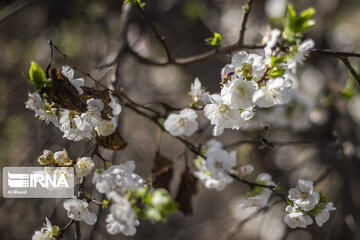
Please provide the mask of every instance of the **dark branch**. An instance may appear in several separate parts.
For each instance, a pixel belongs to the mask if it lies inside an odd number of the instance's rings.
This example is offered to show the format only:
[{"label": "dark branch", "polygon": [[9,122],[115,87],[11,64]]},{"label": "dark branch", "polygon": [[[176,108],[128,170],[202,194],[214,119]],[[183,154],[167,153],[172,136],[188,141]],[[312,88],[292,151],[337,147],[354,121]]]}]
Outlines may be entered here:
[{"label": "dark branch", "polygon": [[230,233],[226,234],[225,237],[224,237],[220,239],[228,240],[232,239],[239,231],[243,225],[252,219],[260,214],[260,213],[265,212],[272,207],[277,204],[281,202],[282,201],[278,200],[271,204],[270,204],[258,209],[258,210],[243,220],[239,222],[236,226],[235,225],[231,231],[230,229]]},{"label": "dark branch", "polygon": [[360,77],[353,67],[352,66],[347,57],[340,57],[340,58],[351,74],[355,79],[358,86],[360,86]]},{"label": "dark branch", "polygon": [[273,193],[280,197],[285,203],[286,201],[286,196],[283,196],[280,192],[279,194],[278,190],[277,190],[275,185],[269,185],[259,184],[255,182],[250,182],[244,179],[242,179],[235,175],[229,173],[230,176],[234,179],[249,186],[251,188],[258,186],[259,187],[266,188],[270,189]]},{"label": "dark branch", "polygon": [[167,61],[168,63],[172,63],[173,61],[173,59],[169,49],[165,40],[165,37],[161,35],[155,26],[152,21],[145,12],[143,8],[138,5],[140,4],[136,4],[137,7],[141,14],[145,19],[147,22],[151,27],[156,37],[159,41],[163,47],[166,53],[167,57]]},{"label": "dark branch", "polygon": [[239,37],[238,43],[243,43],[244,41],[245,33],[246,29],[246,25],[249,15],[253,2],[253,0],[248,0],[246,4],[243,7],[243,16],[241,26]]}]

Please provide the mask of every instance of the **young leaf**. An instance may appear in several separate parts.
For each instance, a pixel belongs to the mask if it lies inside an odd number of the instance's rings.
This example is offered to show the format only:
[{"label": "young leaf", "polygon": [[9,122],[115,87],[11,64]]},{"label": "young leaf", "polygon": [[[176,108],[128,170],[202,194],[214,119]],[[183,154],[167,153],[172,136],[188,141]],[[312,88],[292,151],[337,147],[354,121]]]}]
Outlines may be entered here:
[{"label": "young leaf", "polygon": [[27,79],[31,84],[35,85],[37,89],[40,89],[45,86],[51,87],[52,85],[50,80],[46,78],[46,76],[42,68],[34,61],[32,61],[31,64],[29,71],[29,73],[25,75]]},{"label": "young leaf", "polygon": [[137,5],[141,7],[142,8],[144,8],[146,3],[141,2],[141,0],[125,0],[124,3],[129,3],[135,6]]},{"label": "young leaf", "polygon": [[284,27],[283,36],[286,39],[290,42],[300,41],[301,37],[302,37],[304,32],[305,32],[315,25],[316,23],[312,18],[311,20],[312,16],[316,13],[314,8],[309,8],[303,11],[298,15],[297,16],[294,7],[290,4],[287,5],[287,10],[286,15],[283,22]]},{"label": "young leaf", "polygon": [[214,37],[205,39],[205,40],[207,43],[208,44],[212,46],[220,47],[221,46],[221,42],[223,39],[223,35],[220,34],[216,32],[214,32]]}]

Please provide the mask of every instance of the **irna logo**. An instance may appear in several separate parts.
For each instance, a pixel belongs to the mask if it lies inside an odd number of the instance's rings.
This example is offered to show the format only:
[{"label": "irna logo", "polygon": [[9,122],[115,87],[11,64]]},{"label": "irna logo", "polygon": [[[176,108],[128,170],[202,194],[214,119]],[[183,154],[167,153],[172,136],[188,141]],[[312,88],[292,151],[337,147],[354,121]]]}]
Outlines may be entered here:
[{"label": "irna logo", "polygon": [[74,196],[74,169],[71,167],[5,167],[3,170],[3,196],[6,198],[68,198]]}]

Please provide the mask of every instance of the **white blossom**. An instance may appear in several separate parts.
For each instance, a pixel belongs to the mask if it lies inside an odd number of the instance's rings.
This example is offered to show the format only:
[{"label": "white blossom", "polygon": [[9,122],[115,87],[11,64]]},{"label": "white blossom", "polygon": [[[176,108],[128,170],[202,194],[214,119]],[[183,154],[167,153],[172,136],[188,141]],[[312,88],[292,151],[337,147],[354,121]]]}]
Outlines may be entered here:
[{"label": "white blossom", "polygon": [[293,50],[294,52],[287,60],[287,64],[289,69],[294,73],[296,72],[296,68],[298,64],[303,64],[303,62],[305,58],[309,52],[309,50],[315,46],[315,44],[313,40],[312,39],[308,39],[304,41],[301,44]]},{"label": "white blossom", "polygon": [[242,75],[244,79],[248,80],[260,78],[263,74],[265,66],[264,66],[262,57],[255,54],[248,54],[248,53],[244,51],[240,51],[232,56],[231,63],[231,64],[225,66],[222,70],[222,77],[224,77],[227,73],[232,72],[236,73],[233,75]]},{"label": "white blossom", "polygon": [[198,124],[197,120],[196,120],[198,116],[196,112],[192,109],[186,108],[188,109],[184,109],[178,114],[173,113],[169,115],[167,119],[165,120],[164,125],[165,128],[171,135],[176,136],[180,136],[182,135],[187,136],[191,136],[198,128]]},{"label": "white blossom", "polygon": [[[272,191],[269,189],[265,187],[256,186],[254,190],[248,193],[246,197],[243,199],[240,205],[243,208],[253,207],[260,208],[266,206],[271,195]],[[265,173],[260,173],[256,179],[256,183],[269,186],[273,186],[276,184],[272,181],[272,177],[269,174]]]},{"label": "white blossom", "polygon": [[61,73],[66,77],[67,77],[72,85],[76,88],[79,93],[79,94],[83,94],[83,91],[81,87],[85,86],[84,85],[84,80],[85,79],[81,78],[74,79],[74,71],[71,67],[67,66],[63,66],[62,69]]},{"label": "white blossom", "polygon": [[229,184],[234,180],[229,175],[230,173],[234,174],[235,172],[234,168],[236,165],[236,155],[235,151],[228,152],[222,148],[222,143],[212,138],[202,149],[205,153],[203,154],[207,157],[206,161],[201,157],[195,158],[195,165],[197,170],[193,175],[202,181],[206,188],[211,189],[215,189],[221,191]]},{"label": "white blossom", "polygon": [[53,228],[51,224],[51,223],[47,217],[46,219],[46,225],[43,227],[42,227],[40,231],[35,231],[34,235],[32,236],[32,240],[52,240],[53,233],[55,236],[55,233],[53,232]]},{"label": "white blossom", "polygon": [[122,110],[121,106],[111,94],[110,93],[111,103],[110,101],[109,105],[112,109],[112,114],[115,116],[113,117],[117,117],[120,114]]},{"label": "white blossom", "polygon": [[99,135],[104,136],[108,136],[112,134],[117,128],[117,121],[115,117],[109,116],[109,119],[111,120],[107,120],[101,119],[97,126],[96,125],[95,129],[98,134]]},{"label": "white blossom", "polygon": [[239,169],[239,170],[241,177],[243,177],[251,174],[254,170],[254,169],[253,165],[249,164],[248,164],[241,166]]},{"label": "white blossom", "polygon": [[60,112],[60,117],[59,121],[60,125],[59,129],[64,133],[63,137],[74,141],[78,141],[88,138],[86,139],[91,139],[93,131],[92,126],[88,124],[88,123],[80,114],[75,111],[65,109],[61,109]]},{"label": "white blossom", "polygon": [[281,31],[277,29],[271,29],[270,26],[267,26],[264,30],[263,28],[262,35],[263,35],[262,42],[266,44],[264,48],[265,58],[264,63],[266,64],[264,65],[270,66],[271,62],[271,58],[273,49],[276,45],[277,40],[281,33]]},{"label": "white blossom", "polygon": [[300,179],[299,178],[297,188],[290,188],[288,198],[293,201],[296,206],[301,208],[304,211],[309,211],[313,209],[319,201],[320,198],[318,193],[314,191],[313,190],[313,182]]},{"label": "white blossom", "polygon": [[285,104],[290,100],[291,94],[291,88],[292,82],[291,80],[278,77],[279,78],[271,79],[269,80],[266,85],[260,88],[254,93],[253,98],[254,103],[259,107],[264,108],[273,107],[271,106],[277,105],[281,105]]},{"label": "white blossom", "polygon": [[135,169],[135,165],[134,161],[128,161],[123,164],[118,165],[114,165],[109,168],[101,173],[95,172],[92,181],[96,185],[96,189],[101,193],[105,193],[108,194],[113,191],[119,192],[118,193],[123,195],[126,190],[137,189],[143,187],[145,181],[141,177],[133,172]]},{"label": "white blossom", "polygon": [[68,217],[75,220],[76,221],[83,221],[90,225],[94,225],[97,219],[97,218],[96,214],[89,211],[89,204],[85,201],[74,197],[73,199],[69,199],[64,202],[64,207],[67,211],[67,213]]},{"label": "white blossom", "polygon": [[78,159],[75,167],[75,171],[77,175],[77,176],[81,177],[85,177],[85,176],[89,175],[94,166],[94,164],[93,160],[89,157],[83,157]]},{"label": "white blossom", "polygon": [[262,29],[261,33],[263,37],[262,39],[262,43],[267,45],[265,47],[271,49],[275,47],[279,36],[280,36],[281,32],[279,29],[270,29],[272,28],[268,25]]},{"label": "white blossom", "polygon": [[202,145],[202,150],[204,150],[204,155],[207,157],[211,156],[212,152],[223,148],[223,146],[222,142],[219,141],[214,138],[211,138],[203,147]]},{"label": "white blossom", "polygon": [[35,113],[35,117],[37,117],[41,120],[45,121],[47,124],[51,122],[56,126],[58,126],[58,118],[55,113],[57,109],[52,107],[51,106],[50,104],[43,100],[42,99],[39,93],[35,92],[33,93],[28,93],[28,100],[25,104],[25,107],[34,111]]},{"label": "white blossom", "polygon": [[286,208],[286,210],[288,213],[284,218],[285,223],[291,228],[295,228],[299,227],[301,228],[305,228],[308,226],[306,225],[311,225],[313,222],[312,218],[307,214],[300,211],[299,212],[297,208],[290,206],[292,205],[288,205]]},{"label": "white blossom", "polygon": [[127,236],[135,235],[136,231],[136,228],[139,224],[135,210],[132,207],[131,203],[127,200],[116,193],[112,192],[108,194],[112,201],[112,204],[110,208],[111,213],[107,216],[106,220],[107,224],[106,226],[107,230],[110,234],[116,234],[121,233]]},{"label": "white blossom", "polygon": [[320,213],[316,214],[315,215],[315,220],[318,226],[322,227],[323,224],[328,221],[329,217],[329,211],[333,211],[337,209],[334,207],[332,202],[328,202],[326,206],[322,209]]},{"label": "white blossom", "polygon": [[196,102],[200,101],[204,104],[208,103],[209,101],[209,92],[205,91],[205,88],[203,88],[199,79],[197,78],[196,77],[193,83],[191,83],[191,92],[189,93],[192,97],[194,102]]},{"label": "white blossom", "polygon": [[241,117],[246,115],[245,114],[241,115],[241,110],[237,109],[230,108],[227,104],[225,104],[219,95],[214,94],[210,96],[211,104],[207,104],[204,109],[204,114],[210,121],[212,125],[215,125],[213,133],[214,136],[218,136],[222,134],[222,133],[225,128],[240,129],[245,123],[245,119]]},{"label": "white blossom", "polygon": [[221,191],[225,189],[225,188],[228,184],[232,183],[233,179],[227,174],[223,172],[218,172],[216,178],[214,178],[205,171],[196,171],[195,173],[194,171],[194,176],[198,178],[204,185],[207,189],[216,189],[217,191]]},{"label": "white blossom", "polygon": [[46,165],[51,162],[54,158],[54,153],[52,151],[48,150],[44,150],[42,155],[38,158],[38,163],[41,165]]},{"label": "white blossom", "polygon": [[63,165],[68,159],[68,154],[66,150],[64,148],[62,151],[58,151],[54,153],[54,158],[55,162],[59,165]]},{"label": "white blossom", "polygon": [[255,106],[254,102],[252,101],[253,93],[258,89],[258,85],[256,82],[249,80],[251,81],[244,81],[242,77],[241,76],[236,78],[224,85],[221,91],[221,97],[224,103],[225,104],[233,108],[238,109],[244,109],[251,108]]},{"label": "white blossom", "polygon": [[234,173],[235,173],[234,169],[232,168],[236,166],[236,152],[234,151],[230,152],[230,153],[225,150],[221,149],[216,150],[218,151],[212,151],[211,155],[207,157],[206,162],[206,168],[210,171],[212,176],[216,176],[219,172]]}]

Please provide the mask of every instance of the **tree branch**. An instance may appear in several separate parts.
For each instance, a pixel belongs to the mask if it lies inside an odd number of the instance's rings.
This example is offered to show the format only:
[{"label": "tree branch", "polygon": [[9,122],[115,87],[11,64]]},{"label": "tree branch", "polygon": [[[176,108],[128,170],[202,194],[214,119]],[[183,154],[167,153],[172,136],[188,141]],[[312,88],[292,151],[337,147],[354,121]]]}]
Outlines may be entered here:
[{"label": "tree branch", "polygon": [[342,61],[349,71],[356,81],[357,85],[360,86],[360,77],[352,66],[347,57],[339,57],[341,61]]},{"label": "tree branch", "polygon": [[240,30],[238,43],[241,43],[241,45],[244,41],[245,33],[246,29],[246,25],[250,12],[253,2],[253,0],[247,0],[246,4],[243,7],[243,15],[242,19],[241,28]]},{"label": "tree branch", "polygon": [[152,21],[145,12],[143,8],[138,4],[136,4],[137,9],[139,10],[141,14],[145,19],[152,29],[156,37],[159,41],[163,47],[166,53],[167,57],[167,61],[168,63],[172,63],[173,61],[173,59],[169,49],[165,40],[165,37],[161,35],[155,26]]}]

